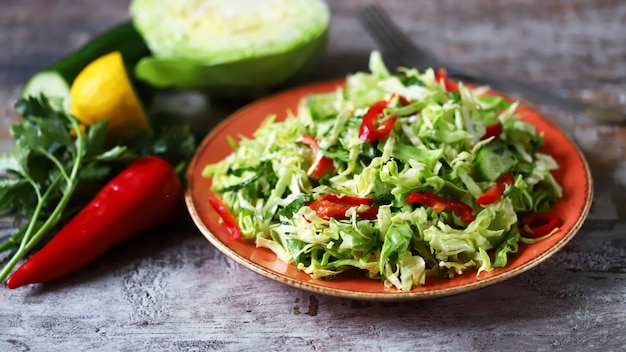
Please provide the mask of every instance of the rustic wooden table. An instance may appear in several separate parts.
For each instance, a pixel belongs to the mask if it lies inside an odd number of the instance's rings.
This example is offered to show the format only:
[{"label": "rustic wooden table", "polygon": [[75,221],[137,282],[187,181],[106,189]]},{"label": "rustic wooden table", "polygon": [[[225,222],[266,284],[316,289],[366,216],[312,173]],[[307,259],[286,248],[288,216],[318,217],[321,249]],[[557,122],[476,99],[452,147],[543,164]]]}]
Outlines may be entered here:
[{"label": "rustic wooden table", "polygon": [[[589,161],[596,184],[592,211],[580,232],[565,248],[533,270],[499,284],[465,294],[424,301],[387,303],[342,299],[308,293],[264,278],[234,263],[211,246],[189,221],[130,240],[82,270],[58,282],[12,290],[0,288],[0,351],[96,350],[366,350],[496,350],[625,350],[626,340],[626,126],[598,124],[544,105],[536,108],[559,125],[577,142]],[[457,0],[435,1],[389,0],[381,3],[414,38],[451,62],[469,63],[506,77],[543,87],[556,93],[626,108],[626,2],[618,0],[508,0]],[[0,150],[7,151],[13,146],[7,128],[18,119],[13,107],[22,85],[32,74],[100,32],[127,18],[128,1],[2,0],[0,12]],[[354,17],[366,1],[329,0],[333,18],[329,46],[314,80],[334,78],[366,67],[368,52],[376,47]],[[206,127],[214,124],[219,116],[207,116]]]}]

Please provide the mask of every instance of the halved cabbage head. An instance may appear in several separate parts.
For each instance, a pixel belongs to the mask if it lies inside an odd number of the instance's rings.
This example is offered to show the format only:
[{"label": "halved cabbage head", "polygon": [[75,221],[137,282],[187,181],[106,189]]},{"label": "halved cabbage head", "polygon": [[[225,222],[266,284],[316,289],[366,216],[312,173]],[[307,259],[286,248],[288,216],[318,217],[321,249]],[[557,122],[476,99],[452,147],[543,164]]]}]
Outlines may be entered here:
[{"label": "halved cabbage head", "polygon": [[135,26],[144,38],[153,55],[140,61],[134,70],[137,77],[157,87],[175,87],[227,94],[255,95],[308,73],[319,60],[325,46],[330,19],[330,13],[326,4],[320,0],[133,0],[130,10]]}]

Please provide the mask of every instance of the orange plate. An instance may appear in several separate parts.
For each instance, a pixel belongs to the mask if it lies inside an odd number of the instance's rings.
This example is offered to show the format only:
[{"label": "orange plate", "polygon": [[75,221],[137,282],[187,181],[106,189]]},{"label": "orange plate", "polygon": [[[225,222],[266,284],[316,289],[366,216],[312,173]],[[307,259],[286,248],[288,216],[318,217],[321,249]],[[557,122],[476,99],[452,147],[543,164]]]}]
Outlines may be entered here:
[{"label": "orange plate", "polygon": [[256,248],[254,243],[243,240],[232,240],[228,231],[207,201],[209,193],[210,180],[202,177],[201,173],[206,164],[215,163],[230,154],[232,150],[227,141],[227,136],[236,137],[240,135],[250,136],[268,115],[276,113],[279,120],[284,118],[288,109],[295,112],[301,98],[311,93],[331,91],[344,84],[342,80],[299,87],[255,102],[239,110],[219,124],[202,142],[190,164],[187,174],[188,183],[185,196],[186,202],[193,220],[202,233],[216,248],[241,265],[263,276],[291,286],[318,293],[347,298],[381,300],[400,300],[432,298],[461,293],[498,283],[522,273],[539,264],[562,248],[578,231],[589,211],[593,193],[592,182],[588,165],[579,149],[561,130],[534,111],[522,106],[517,110],[523,119],[533,124],[539,131],[543,131],[545,138],[544,152],[551,154],[561,166],[554,174],[564,189],[564,198],[554,205],[553,210],[560,217],[562,224],[559,230],[548,239],[532,245],[521,245],[518,254],[509,259],[509,266],[478,275],[472,272],[446,280],[431,280],[425,285],[406,292],[400,291],[395,288],[385,288],[381,281],[347,275],[341,275],[332,280],[311,279],[308,275],[277,259],[273,252],[264,248]]}]

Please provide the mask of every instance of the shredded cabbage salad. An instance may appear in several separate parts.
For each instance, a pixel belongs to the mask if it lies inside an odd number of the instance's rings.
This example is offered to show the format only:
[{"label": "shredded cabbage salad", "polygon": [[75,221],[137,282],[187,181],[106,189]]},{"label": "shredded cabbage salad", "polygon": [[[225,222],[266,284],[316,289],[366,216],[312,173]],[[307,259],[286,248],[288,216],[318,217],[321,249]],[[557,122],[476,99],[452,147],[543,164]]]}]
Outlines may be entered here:
[{"label": "shredded cabbage salad", "polygon": [[[303,99],[296,113],[290,112],[283,122],[270,115],[251,138],[244,137],[238,142],[231,140],[234,151],[222,161],[206,166],[202,175],[212,179],[212,188],[235,218],[242,237],[274,252],[280,260],[293,264],[314,278],[330,279],[345,271],[359,271],[371,278],[382,280],[386,286],[406,290],[424,284],[427,277],[450,278],[473,269],[478,275],[507,265],[509,255],[517,252],[519,243],[529,239],[533,229],[522,221],[525,215],[546,214],[552,203],[562,197],[562,190],[550,172],[559,166],[552,157],[542,153],[543,135],[516,115],[517,102],[512,103],[501,97],[485,94],[488,89],[483,87],[471,89],[459,83],[453,87],[437,71],[400,68],[395,73],[388,70],[378,52],[372,52],[368,71],[348,75],[345,87],[329,93],[313,94]],[[548,230],[538,234],[534,240],[549,236],[557,227],[554,223]]]}]

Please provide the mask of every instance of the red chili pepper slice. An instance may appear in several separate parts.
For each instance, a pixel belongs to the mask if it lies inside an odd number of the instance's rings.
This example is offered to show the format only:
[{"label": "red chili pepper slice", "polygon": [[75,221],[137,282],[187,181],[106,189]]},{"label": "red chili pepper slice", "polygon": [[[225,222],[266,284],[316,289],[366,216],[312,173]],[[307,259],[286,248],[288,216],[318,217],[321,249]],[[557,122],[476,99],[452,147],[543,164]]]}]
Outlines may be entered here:
[{"label": "red chili pepper slice", "polygon": [[500,122],[497,122],[493,124],[486,127],[486,129],[485,133],[480,139],[480,140],[484,140],[493,137],[497,139],[500,135],[502,131],[502,126]]},{"label": "red chili pepper slice", "polygon": [[529,238],[539,238],[548,234],[558,227],[559,223],[559,218],[555,214],[547,213],[535,213],[526,215],[521,218],[521,226],[520,230],[523,236]]},{"label": "red chili pepper slice", "polygon": [[436,212],[440,212],[448,210],[454,212],[463,221],[467,223],[474,221],[475,217],[472,212],[472,208],[459,200],[452,198],[445,198],[430,192],[413,192],[406,198],[406,202],[417,203],[428,206]]},{"label": "red chili pepper slice", "polygon": [[233,239],[238,239],[241,235],[241,231],[237,222],[233,215],[228,209],[219,196],[215,194],[211,193],[208,198],[209,203],[218,214],[229,231]]},{"label": "red chili pepper slice", "polygon": [[371,105],[364,117],[360,127],[359,136],[360,140],[367,142],[369,142],[381,139],[388,135],[391,131],[398,117],[394,115],[386,117],[384,115],[384,110],[389,104],[385,101],[380,101]]},{"label": "red chili pepper slice", "polygon": [[370,205],[373,203],[373,199],[371,198],[342,195],[324,194],[319,196],[318,200],[327,200],[332,202],[350,205],[354,206],[365,205]]},{"label": "red chili pepper slice", "polygon": [[443,80],[444,86],[447,92],[459,92],[458,83],[452,81],[448,79],[447,70],[444,68],[439,68],[436,72],[435,77],[435,81],[439,83]]},{"label": "red chili pepper slice", "polygon": [[350,205],[342,204],[338,203],[327,200],[315,200],[308,203],[307,206],[313,210],[320,217],[326,220],[333,218],[338,219],[345,219],[347,218],[345,214],[350,208]]},{"label": "red chili pepper slice", "polygon": [[506,190],[506,186],[514,183],[515,179],[512,174],[506,173],[498,178],[495,185],[490,188],[477,199],[476,203],[479,205],[486,205],[491,204],[497,201],[504,192]]},{"label": "red chili pepper slice", "polygon": [[358,217],[361,218],[369,220],[373,220],[377,218],[378,212],[378,206],[369,206],[367,209],[358,211],[357,212]]},{"label": "red chili pepper slice", "polygon": [[400,103],[404,105],[405,106],[410,105],[410,101],[406,98],[403,96],[399,96],[398,98]]},{"label": "red chili pepper slice", "polygon": [[315,137],[308,135],[303,135],[302,138],[302,143],[309,146],[316,151],[318,150],[318,142]]},{"label": "red chili pepper slice", "polygon": [[421,192],[412,192],[406,199],[407,202],[413,203],[417,203],[425,205],[431,208],[437,212],[443,212],[446,208],[446,202],[445,198],[439,196],[433,193],[429,192],[419,193]]},{"label": "red chili pepper slice", "polygon": [[403,105],[405,106],[410,105],[410,101],[405,97],[403,96],[399,96],[394,93],[392,93],[389,100],[393,100],[393,98],[398,97],[398,101]]},{"label": "red chili pepper slice", "polygon": [[367,204],[366,210],[357,211],[358,218],[371,219],[376,219],[378,212],[378,206],[369,206],[373,203],[373,199],[349,196],[339,196],[331,194],[324,194],[317,199],[307,203],[308,207],[315,211],[317,215],[326,220],[333,218],[340,220],[347,219],[346,212],[352,208]]},{"label": "red chili pepper slice", "polygon": [[445,198],[445,209],[454,212],[463,222],[470,223],[476,219],[472,211],[472,208],[459,200],[452,198]]},{"label": "red chili pepper slice", "polygon": [[317,165],[311,172],[309,176],[315,180],[319,180],[324,176],[331,173],[334,169],[334,163],[332,159],[320,154],[318,145],[318,141],[313,136],[307,135],[302,136],[302,143],[306,145],[310,146],[313,152],[313,157],[311,162],[313,163],[319,158]]}]

